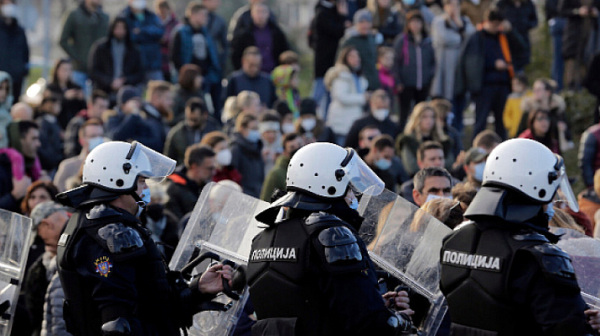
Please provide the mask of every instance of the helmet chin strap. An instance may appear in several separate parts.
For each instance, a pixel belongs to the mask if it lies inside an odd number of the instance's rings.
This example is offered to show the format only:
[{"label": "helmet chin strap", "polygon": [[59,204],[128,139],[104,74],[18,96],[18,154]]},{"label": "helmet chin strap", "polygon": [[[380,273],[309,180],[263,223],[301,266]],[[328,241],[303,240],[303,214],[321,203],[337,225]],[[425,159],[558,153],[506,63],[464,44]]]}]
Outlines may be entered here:
[{"label": "helmet chin strap", "polygon": [[146,205],[146,204],[136,192],[137,191],[131,191],[129,194],[133,197],[136,202],[137,205],[141,207],[145,207]]}]

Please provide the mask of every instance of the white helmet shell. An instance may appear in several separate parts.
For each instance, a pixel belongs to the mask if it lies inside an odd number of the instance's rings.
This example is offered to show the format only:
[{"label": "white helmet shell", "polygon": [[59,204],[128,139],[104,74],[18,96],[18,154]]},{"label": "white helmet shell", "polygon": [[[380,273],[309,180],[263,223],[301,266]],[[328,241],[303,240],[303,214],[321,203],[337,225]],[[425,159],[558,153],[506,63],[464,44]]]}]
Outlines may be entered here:
[{"label": "white helmet shell", "polygon": [[358,192],[374,195],[381,193],[384,188],[384,183],[377,176],[364,162],[353,149],[346,149],[334,144],[322,142],[313,143],[303,147],[295,153],[290,162],[288,169],[286,183],[288,190],[300,190],[320,197],[333,199],[344,196],[349,184]]},{"label": "white helmet shell", "polygon": [[137,179],[139,176],[155,180],[159,182],[172,173],[175,168],[176,162],[169,158],[146,147],[140,143],[136,142],[130,143],[115,141],[111,141],[102,144],[93,149],[88,155],[84,163],[83,172],[82,183],[98,187],[102,189],[118,193],[125,193],[137,189]]},{"label": "white helmet shell", "polygon": [[535,201],[543,204],[548,203],[552,200],[557,190],[561,188],[572,210],[578,211],[577,203],[569,184],[562,157],[555,154],[542,144],[536,141],[527,139],[510,139],[497,146],[489,155],[485,166],[483,184],[485,186],[495,186],[507,187],[516,191]]}]

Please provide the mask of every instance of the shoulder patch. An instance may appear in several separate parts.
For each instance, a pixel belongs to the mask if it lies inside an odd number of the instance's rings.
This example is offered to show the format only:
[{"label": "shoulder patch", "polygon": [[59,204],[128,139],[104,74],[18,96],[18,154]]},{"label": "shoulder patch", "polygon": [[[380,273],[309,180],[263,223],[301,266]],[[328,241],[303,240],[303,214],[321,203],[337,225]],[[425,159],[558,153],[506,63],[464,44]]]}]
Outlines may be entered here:
[{"label": "shoulder patch", "polygon": [[86,215],[86,218],[90,220],[105,218],[110,217],[116,216],[120,216],[123,215],[114,209],[104,204],[99,204],[90,209]]},{"label": "shoulder patch", "polygon": [[138,232],[131,227],[127,227],[121,223],[113,223],[103,227],[98,230],[98,236],[106,242],[108,248],[111,253],[124,253],[133,251],[143,247],[144,244]]},{"label": "shoulder patch", "polygon": [[548,275],[570,280],[576,280],[575,272],[571,262],[571,257],[564,251],[554,244],[548,243],[526,247],[525,249],[531,252],[538,262],[542,270]]},{"label": "shoulder patch", "polygon": [[495,256],[483,255],[451,250],[442,250],[442,264],[452,266],[484,271],[501,272],[504,262],[503,258]]},{"label": "shoulder patch", "polygon": [[108,256],[103,256],[98,258],[97,258],[94,263],[94,264],[96,268],[96,273],[97,273],[102,277],[108,277],[110,273],[113,266]]},{"label": "shoulder patch", "polygon": [[343,226],[337,226],[335,227],[331,227],[324,230],[319,233],[318,238],[319,242],[323,245],[326,259],[330,264],[342,262],[362,261],[363,257],[355,236],[349,229]]}]

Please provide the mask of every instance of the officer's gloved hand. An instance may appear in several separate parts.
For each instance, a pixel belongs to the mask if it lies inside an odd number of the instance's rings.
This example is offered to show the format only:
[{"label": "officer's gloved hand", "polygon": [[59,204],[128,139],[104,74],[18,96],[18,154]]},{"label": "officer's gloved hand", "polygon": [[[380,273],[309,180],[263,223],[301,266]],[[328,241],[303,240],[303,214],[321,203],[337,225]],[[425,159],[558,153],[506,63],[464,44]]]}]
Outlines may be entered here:
[{"label": "officer's gloved hand", "polygon": [[400,335],[412,332],[412,322],[409,316],[402,312],[397,312],[388,319],[388,324],[393,327],[396,331],[396,335]]},{"label": "officer's gloved hand", "polygon": [[131,335],[131,327],[127,319],[123,318],[119,318],[109,322],[104,323],[102,326],[102,336],[112,336]]}]

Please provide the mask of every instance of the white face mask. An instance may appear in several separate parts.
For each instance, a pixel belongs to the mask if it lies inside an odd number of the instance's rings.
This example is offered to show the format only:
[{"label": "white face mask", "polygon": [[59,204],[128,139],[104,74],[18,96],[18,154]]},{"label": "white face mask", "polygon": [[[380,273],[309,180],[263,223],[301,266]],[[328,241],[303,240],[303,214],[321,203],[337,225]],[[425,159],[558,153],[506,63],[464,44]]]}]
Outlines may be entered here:
[{"label": "white face mask", "polygon": [[452,200],[451,199],[453,198],[450,196],[440,196],[432,194],[428,194],[428,196],[425,203],[426,203],[432,200],[444,198]]},{"label": "white face mask", "polygon": [[142,10],[146,8],[146,0],[134,0],[131,5],[133,9]]},{"label": "white face mask", "polygon": [[314,118],[306,118],[301,121],[301,125],[303,129],[307,132],[309,132],[313,130],[316,125],[316,119]]},{"label": "white face mask", "polygon": [[282,126],[282,130],[283,134],[295,133],[295,128],[293,123],[283,123]]},{"label": "white face mask", "polygon": [[232,154],[230,150],[229,149],[226,149],[222,150],[216,154],[216,160],[218,164],[224,167],[228,166],[231,164],[232,158]]},{"label": "white face mask", "polygon": [[13,19],[17,17],[18,8],[17,7],[15,4],[6,4],[2,6],[1,7],[1,11],[3,16],[7,18],[13,18]]},{"label": "white face mask", "polygon": [[389,113],[389,110],[387,109],[377,109],[372,112],[373,117],[379,121],[383,121],[384,120],[388,117]]}]

